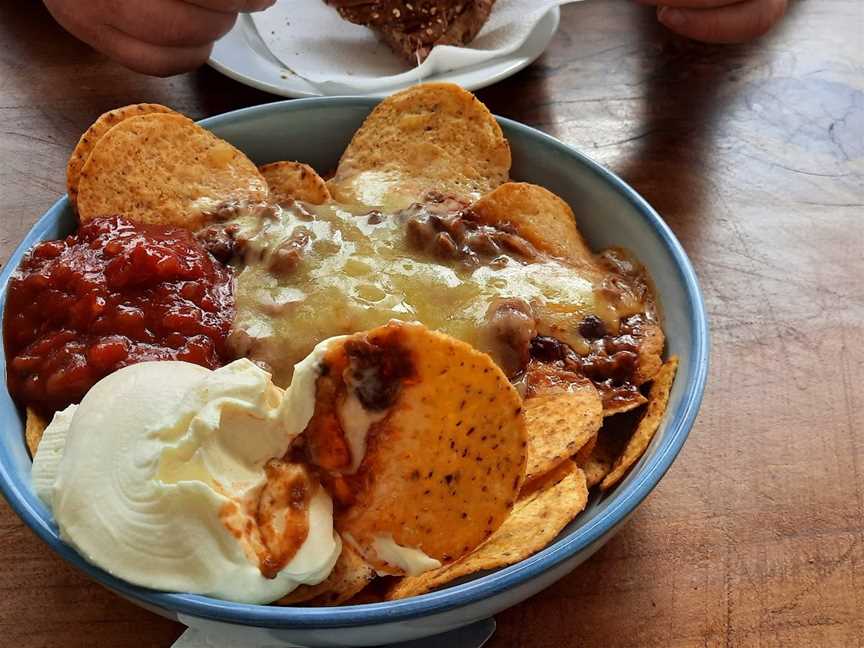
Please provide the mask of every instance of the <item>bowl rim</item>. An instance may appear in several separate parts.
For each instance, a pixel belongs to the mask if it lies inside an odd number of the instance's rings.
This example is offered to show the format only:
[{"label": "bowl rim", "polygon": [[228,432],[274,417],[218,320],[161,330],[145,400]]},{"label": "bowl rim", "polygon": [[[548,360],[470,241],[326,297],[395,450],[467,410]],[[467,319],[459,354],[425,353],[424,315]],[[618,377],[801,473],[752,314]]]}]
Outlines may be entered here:
[{"label": "bowl rim", "polygon": [[[696,418],[702,399],[708,372],[709,342],[707,315],[696,275],[680,243],[656,211],[633,189],[615,174],[572,147],[545,133],[516,121],[496,116],[500,124],[529,137],[583,166],[625,198],[659,237],[672,260],[685,291],[687,318],[693,324],[693,337],[688,367],[692,380],[687,384],[680,404],[667,421],[661,447],[628,482],[621,484],[610,497],[608,506],[579,529],[526,559],[473,580],[434,592],[401,600],[344,607],[315,608],[270,606],[236,603],[193,594],[160,592],[130,584],[85,561],[77,552],[59,539],[55,526],[44,519],[23,495],[10,474],[4,458],[0,455],[0,489],[12,509],[34,532],[65,560],[101,584],[130,599],[148,606],[193,617],[255,627],[308,629],[368,626],[427,617],[479,602],[528,582],[594,544],[616,528],[646,498],[669,468],[680,451]],[[203,119],[197,123],[210,128],[240,122],[251,116],[332,107],[372,109],[380,100],[360,97],[315,97],[275,102],[244,108]],[[8,280],[17,266],[17,259],[49,230],[70,203],[65,195],[55,202],[34,225],[14,251],[0,274],[0,302],[4,303]]]}]

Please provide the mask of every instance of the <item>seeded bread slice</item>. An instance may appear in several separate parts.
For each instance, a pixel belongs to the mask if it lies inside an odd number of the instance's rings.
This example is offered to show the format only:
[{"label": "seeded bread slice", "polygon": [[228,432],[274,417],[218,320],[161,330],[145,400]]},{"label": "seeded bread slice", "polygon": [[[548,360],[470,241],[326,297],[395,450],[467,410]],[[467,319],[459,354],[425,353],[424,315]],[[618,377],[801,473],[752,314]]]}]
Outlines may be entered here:
[{"label": "seeded bread slice", "polygon": [[371,27],[387,45],[399,56],[410,63],[419,65],[429,54],[435,45],[449,45],[462,46],[474,39],[488,19],[495,0],[416,0],[409,2],[402,0],[325,0],[336,8],[342,17],[351,22]]}]

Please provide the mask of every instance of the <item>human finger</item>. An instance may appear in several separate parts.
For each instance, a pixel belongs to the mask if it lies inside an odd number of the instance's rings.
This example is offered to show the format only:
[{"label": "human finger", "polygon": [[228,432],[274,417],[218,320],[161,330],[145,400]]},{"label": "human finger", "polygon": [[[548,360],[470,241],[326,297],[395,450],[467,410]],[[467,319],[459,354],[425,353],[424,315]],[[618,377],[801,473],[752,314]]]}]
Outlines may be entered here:
[{"label": "human finger", "polygon": [[260,11],[270,7],[274,4],[276,0],[184,0],[187,2],[206,9],[227,13],[242,13]]},{"label": "human finger", "polygon": [[698,9],[706,9],[722,7],[741,2],[741,0],[636,0],[640,4],[658,6]]},{"label": "human finger", "polygon": [[156,76],[169,76],[195,69],[203,64],[209,57],[212,47],[212,43],[190,46],[161,46],[139,40],[110,25],[103,25],[98,31],[98,36],[90,45],[128,68],[141,73]]},{"label": "human finger", "polygon": [[110,9],[104,17],[104,21],[124,33],[137,40],[159,46],[180,47],[192,47],[206,45],[215,41],[232,29],[237,14],[225,13],[208,9],[180,0],[150,0],[138,3],[125,0],[112,0],[109,5]]},{"label": "human finger", "polygon": [[686,9],[662,6],[658,11],[658,20],[672,31],[694,40],[711,43],[740,43],[752,40],[766,33],[784,14],[786,7],[786,0],[746,0],[734,4],[712,9]]}]

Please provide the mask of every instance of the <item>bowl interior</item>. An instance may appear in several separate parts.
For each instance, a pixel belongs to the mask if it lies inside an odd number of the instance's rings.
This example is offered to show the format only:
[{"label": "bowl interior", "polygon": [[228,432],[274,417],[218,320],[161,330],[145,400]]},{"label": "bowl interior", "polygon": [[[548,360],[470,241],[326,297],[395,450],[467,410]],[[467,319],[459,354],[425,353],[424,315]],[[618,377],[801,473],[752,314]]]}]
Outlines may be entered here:
[{"label": "bowl interior", "polygon": [[[708,343],[706,317],[694,273],[680,245],[656,213],[636,193],[614,175],[553,138],[511,120],[499,119],[513,151],[513,179],[541,184],[564,198],[575,211],[580,229],[595,250],[613,245],[629,248],[648,269],[654,281],[664,317],[668,353],[678,355],[681,361],[664,423],[641,460],[617,488],[604,497],[593,497],[586,511],[570,524],[553,544],[523,562],[438,592],[402,601],[334,609],[265,607],[229,603],[195,595],[159,593],[131,586],[86,563],[62,542],[47,510],[33,493],[29,479],[31,462],[23,441],[22,421],[4,385],[0,392],[0,487],[13,508],[36,533],[66,559],[112,589],[152,607],[251,625],[297,627],[345,626],[413,618],[467,604],[492,595],[536,575],[578,553],[607,534],[642,501],[665,473],[684,441],[701,402],[707,368]],[[323,173],[333,169],[350,138],[375,103],[367,99],[327,98],[276,103],[242,110],[204,120],[202,124],[238,147],[258,164],[284,159],[304,161]],[[74,218],[66,198],[59,201],[39,220],[0,273],[0,307],[5,304],[7,280],[25,252],[35,241],[63,236],[74,228]],[[0,365],[5,373],[5,355],[0,352]]]}]

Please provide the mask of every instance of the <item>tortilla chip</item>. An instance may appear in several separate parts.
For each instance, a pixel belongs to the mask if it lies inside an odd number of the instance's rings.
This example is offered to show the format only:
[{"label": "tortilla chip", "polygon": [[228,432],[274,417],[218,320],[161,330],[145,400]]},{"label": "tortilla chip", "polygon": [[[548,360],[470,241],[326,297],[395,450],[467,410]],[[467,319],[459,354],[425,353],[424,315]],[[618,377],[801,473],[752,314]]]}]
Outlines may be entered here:
[{"label": "tortilla chip", "polygon": [[288,606],[303,603],[311,605],[333,606],[341,604],[355,596],[364,589],[375,576],[375,572],[369,564],[364,561],[356,551],[343,541],[342,551],[330,575],[322,582],[314,586],[302,585],[274,603],[278,605]]},{"label": "tortilla chip", "polygon": [[655,377],[650,389],[648,406],[638,426],[623,452],[615,461],[610,472],[604,478],[601,484],[601,489],[605,491],[615,485],[624,475],[631,466],[636,463],[645,451],[658,428],[665,413],[678,364],[678,357],[671,357],[661,368]]},{"label": "tortilla chip", "polygon": [[523,484],[516,503],[529,499],[536,493],[558,483],[572,472],[574,461],[570,460],[565,460],[549,471],[530,480],[526,480]]},{"label": "tortilla chip", "polygon": [[287,161],[282,161],[263,165],[258,169],[268,184],[271,198],[279,203],[285,203],[294,200],[298,200],[317,205],[322,204],[331,200],[330,193],[324,180],[309,166],[303,163]]},{"label": "tortilla chip", "polygon": [[602,401],[596,389],[590,381],[571,384],[566,387],[557,386],[548,388],[524,400],[524,409],[528,439],[528,458],[525,479],[530,480],[549,471],[579,451],[597,432],[603,420]]},{"label": "tortilla chip", "polygon": [[32,457],[35,455],[42,437],[47,426],[47,422],[31,408],[26,408],[25,437],[26,443]]},{"label": "tortilla chip", "polygon": [[78,187],[81,172],[91,152],[100,138],[117,124],[128,118],[154,113],[174,113],[172,109],[158,104],[146,103],[140,103],[118,108],[102,114],[88,129],[80,138],[67,164],[67,192],[74,207],[77,203]]},{"label": "tortilla chip", "polygon": [[486,542],[473,552],[454,563],[416,576],[403,578],[390,592],[388,598],[392,600],[419,595],[468,575],[517,563],[544,548],[560,533],[562,529],[582,511],[587,503],[588,493],[584,473],[572,462],[566,462],[553,478],[518,502],[505,522]]},{"label": "tortilla chip", "polygon": [[509,146],[499,126],[487,108],[470,93],[453,84],[431,83],[418,85],[393,95],[379,104],[356,133],[341,158],[335,176],[328,184],[331,193],[337,201],[395,210],[408,206],[429,192],[434,191],[471,201],[507,180],[511,163]]},{"label": "tortilla chip", "polygon": [[597,444],[599,434],[599,430],[585,443],[573,457],[573,461],[581,468],[587,464]]},{"label": "tortilla chip", "polygon": [[637,337],[639,341],[638,363],[633,380],[634,384],[641,385],[655,378],[663,364],[662,355],[665,343],[665,336],[659,325],[652,323],[646,323],[639,327]]},{"label": "tortilla chip", "polygon": [[634,410],[623,414],[604,418],[603,423],[597,434],[589,453],[587,449],[591,444],[586,444],[573,459],[584,470],[589,489],[600,482],[610,472],[616,459],[623,451],[637,426],[642,413]]},{"label": "tortilla chip", "polygon": [[538,249],[580,266],[595,266],[594,256],[578,230],[573,212],[561,198],[544,188],[533,184],[508,182],[482,197],[472,205],[472,211],[480,222],[495,225],[510,224],[523,237]]},{"label": "tortilla chip", "polygon": [[124,120],[109,130],[96,144],[81,172],[78,190],[78,211],[82,222],[100,216],[120,214],[136,222],[148,224],[167,224],[191,228],[198,226],[209,213],[225,202],[260,202],[268,197],[267,185],[255,166],[245,155],[228,143],[179,114],[154,113]]},{"label": "tortilla chip", "polygon": [[[446,563],[466,554],[488,538],[505,520],[515,501],[524,477],[527,440],[520,396],[491,358],[465,343],[417,324],[394,322],[347,339],[372,348],[384,349],[400,358],[409,357],[411,375],[401,381],[394,402],[380,422],[373,424],[367,437],[367,450],[356,474],[345,475],[356,501],[335,515],[336,527],[378,572],[401,575],[403,570],[379,558],[375,549],[375,538],[390,535],[399,546],[419,549],[431,557]],[[367,368],[362,375],[376,375]]]},{"label": "tortilla chip", "polygon": [[396,577],[386,577],[378,577],[371,581],[368,586],[351,598],[344,602],[344,605],[362,605],[383,602],[387,600],[387,595],[394,585],[400,579]]},{"label": "tortilla chip", "polygon": [[586,476],[586,482],[589,489],[603,481],[611,470],[614,457],[607,457],[598,453],[590,456],[582,468]]},{"label": "tortilla chip", "polygon": [[647,398],[639,394],[630,399],[630,400],[618,402],[610,401],[605,402],[603,412],[604,417],[612,416],[618,414],[622,414],[633,410],[643,405],[648,402]]},{"label": "tortilla chip", "polygon": [[376,590],[368,590],[368,588],[363,590],[353,597],[342,603],[346,606],[355,605],[366,605],[376,603],[380,603],[386,601],[386,595],[381,593]]}]

